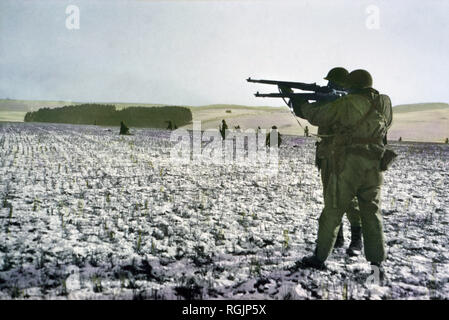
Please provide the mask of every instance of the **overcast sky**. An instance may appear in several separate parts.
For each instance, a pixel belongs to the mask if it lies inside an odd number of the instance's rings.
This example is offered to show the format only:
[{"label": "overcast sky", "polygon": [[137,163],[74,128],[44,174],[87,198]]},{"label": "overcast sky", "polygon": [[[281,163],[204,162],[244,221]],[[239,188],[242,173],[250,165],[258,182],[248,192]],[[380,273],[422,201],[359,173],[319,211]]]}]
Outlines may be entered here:
[{"label": "overcast sky", "polygon": [[[256,105],[282,105],[279,101],[257,99],[252,95],[256,90],[269,92],[276,88],[246,83],[247,76],[326,84],[322,79],[331,67],[343,66],[350,70],[364,68],[373,74],[375,88],[391,96],[394,105],[421,102],[449,102],[449,17],[449,1],[428,0],[366,1],[340,0],[318,1],[287,0],[133,1],[0,0],[0,98],[113,102],[137,102],[185,105],[200,105],[220,103]],[[80,29],[66,28],[67,5],[76,5],[80,11]]]}]

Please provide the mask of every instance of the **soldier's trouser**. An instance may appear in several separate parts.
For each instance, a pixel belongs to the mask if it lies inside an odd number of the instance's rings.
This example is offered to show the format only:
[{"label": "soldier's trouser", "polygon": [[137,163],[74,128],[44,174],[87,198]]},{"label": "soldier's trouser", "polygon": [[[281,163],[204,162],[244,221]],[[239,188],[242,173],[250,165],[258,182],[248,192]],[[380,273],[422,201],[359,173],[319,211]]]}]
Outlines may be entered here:
[{"label": "soldier's trouser", "polygon": [[[361,227],[361,222],[359,206],[357,197],[354,197],[351,202],[346,212],[346,215],[350,223],[351,227]],[[326,161],[322,161],[321,177],[323,188],[323,195],[324,199],[327,196],[325,191],[327,187],[330,177],[330,173],[326,165],[327,163]]]},{"label": "soldier's trouser", "polygon": [[356,198],[355,196],[351,201],[350,205],[346,211],[346,215],[350,223],[351,227],[361,227],[361,219],[357,196]]},{"label": "soldier's trouser", "polygon": [[325,190],[325,205],[320,217],[316,253],[317,257],[322,261],[326,260],[333,248],[341,222],[343,214],[348,210],[354,197],[357,197],[360,210],[360,216],[361,220],[365,254],[368,261],[373,262],[380,262],[385,260],[385,253],[382,220],[380,207],[381,185],[383,181],[383,177],[377,166],[373,166],[373,162],[366,161],[362,158],[350,155],[348,158],[343,172],[338,175],[331,174]]}]

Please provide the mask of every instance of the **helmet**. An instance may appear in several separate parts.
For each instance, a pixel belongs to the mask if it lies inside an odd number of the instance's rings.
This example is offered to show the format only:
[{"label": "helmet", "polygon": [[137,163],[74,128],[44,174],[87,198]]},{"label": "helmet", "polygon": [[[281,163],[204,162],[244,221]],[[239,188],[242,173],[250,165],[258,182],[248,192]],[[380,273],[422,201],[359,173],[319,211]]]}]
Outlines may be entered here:
[{"label": "helmet", "polygon": [[352,71],[348,76],[348,84],[349,88],[356,89],[371,88],[373,84],[373,81],[371,76],[370,73],[365,70],[359,69]]},{"label": "helmet", "polygon": [[327,75],[324,79],[335,83],[340,85],[344,85],[346,82],[347,77],[349,73],[345,68],[341,67],[335,67],[329,71]]}]

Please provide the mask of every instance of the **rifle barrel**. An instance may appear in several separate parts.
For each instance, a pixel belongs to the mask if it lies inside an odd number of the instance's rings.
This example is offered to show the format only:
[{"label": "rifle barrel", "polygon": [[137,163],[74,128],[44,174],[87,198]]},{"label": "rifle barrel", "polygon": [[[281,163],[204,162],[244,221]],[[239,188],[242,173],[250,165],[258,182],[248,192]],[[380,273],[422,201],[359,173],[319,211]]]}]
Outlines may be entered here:
[{"label": "rifle barrel", "polygon": [[329,93],[333,91],[333,89],[326,86],[320,86],[315,83],[305,83],[299,82],[281,81],[276,80],[256,79],[252,79],[250,76],[247,80],[247,82],[258,83],[276,85],[280,87],[286,87],[294,89],[298,89],[306,91],[311,91],[323,93]]},{"label": "rifle barrel", "polygon": [[330,102],[335,100],[341,97],[342,95],[334,93],[329,94],[323,93],[274,93],[262,94],[258,92],[254,95],[257,97],[266,98],[289,98],[291,99],[296,97],[301,98],[308,101],[310,100],[320,102]]},{"label": "rifle barrel", "polygon": [[312,93],[271,93],[265,94],[257,92],[254,97],[271,98],[290,98],[299,97],[303,98],[307,100],[315,100],[320,99],[329,98],[333,95],[320,94]]}]

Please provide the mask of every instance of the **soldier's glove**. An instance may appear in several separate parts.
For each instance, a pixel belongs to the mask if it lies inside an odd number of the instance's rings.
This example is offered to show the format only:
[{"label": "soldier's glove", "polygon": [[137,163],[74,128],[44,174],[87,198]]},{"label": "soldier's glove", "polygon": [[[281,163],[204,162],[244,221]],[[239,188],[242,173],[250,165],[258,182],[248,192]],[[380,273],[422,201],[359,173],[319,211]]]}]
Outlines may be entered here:
[{"label": "soldier's glove", "polygon": [[293,107],[294,112],[296,115],[297,116],[301,118],[305,118],[304,117],[302,110],[302,106],[308,104],[308,101],[302,98],[298,97],[295,97],[290,100],[290,103]]}]

